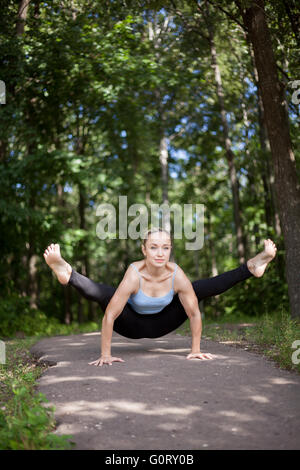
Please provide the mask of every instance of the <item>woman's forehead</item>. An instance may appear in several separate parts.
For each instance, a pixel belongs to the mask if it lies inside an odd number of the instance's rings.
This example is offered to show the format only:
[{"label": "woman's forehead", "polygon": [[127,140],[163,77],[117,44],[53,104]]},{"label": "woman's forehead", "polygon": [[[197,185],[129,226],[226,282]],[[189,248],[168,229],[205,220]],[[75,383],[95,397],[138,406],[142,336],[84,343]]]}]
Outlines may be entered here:
[{"label": "woman's forehead", "polygon": [[170,245],[170,237],[165,233],[158,233],[160,234],[154,233],[156,234],[149,235],[148,240],[152,242],[150,243],[162,244],[166,244]]}]

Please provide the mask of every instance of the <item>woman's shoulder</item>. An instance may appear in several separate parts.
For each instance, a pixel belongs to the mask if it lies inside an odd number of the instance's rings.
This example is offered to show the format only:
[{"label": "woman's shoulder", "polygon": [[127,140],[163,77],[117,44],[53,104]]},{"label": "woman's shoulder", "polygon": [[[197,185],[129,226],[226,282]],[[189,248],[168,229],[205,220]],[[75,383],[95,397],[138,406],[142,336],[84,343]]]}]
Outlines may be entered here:
[{"label": "woman's shoulder", "polygon": [[178,264],[174,262],[170,262],[170,260],[167,264],[167,268],[171,270],[173,273],[177,268],[178,270]]},{"label": "woman's shoulder", "polygon": [[138,271],[142,269],[145,264],[144,260],[137,260],[139,261],[135,261],[131,263],[130,263],[129,267],[132,266],[138,270]]}]

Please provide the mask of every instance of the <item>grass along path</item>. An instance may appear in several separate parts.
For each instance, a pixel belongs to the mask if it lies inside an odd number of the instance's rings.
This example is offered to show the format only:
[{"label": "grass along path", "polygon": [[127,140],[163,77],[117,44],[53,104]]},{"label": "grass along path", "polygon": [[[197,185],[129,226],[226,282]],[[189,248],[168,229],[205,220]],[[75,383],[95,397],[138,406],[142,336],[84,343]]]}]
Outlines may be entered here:
[{"label": "grass along path", "polygon": [[40,339],[39,337],[31,337],[23,339],[12,339],[5,342],[6,348],[6,364],[0,364],[0,450],[43,450],[66,449],[71,448],[70,444],[67,440],[68,436],[58,436],[52,433],[55,430],[54,409],[44,405],[47,401],[43,395],[36,393],[36,381],[48,366],[44,364],[40,364],[29,352],[30,347]]}]

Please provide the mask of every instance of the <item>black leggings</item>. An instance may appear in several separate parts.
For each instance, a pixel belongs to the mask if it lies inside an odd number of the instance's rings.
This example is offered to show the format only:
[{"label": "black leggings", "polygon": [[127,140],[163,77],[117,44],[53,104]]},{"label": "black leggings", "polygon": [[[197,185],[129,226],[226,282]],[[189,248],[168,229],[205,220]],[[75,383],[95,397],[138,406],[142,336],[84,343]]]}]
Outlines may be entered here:
[{"label": "black leggings", "polygon": [[[172,302],[165,307],[162,311],[154,314],[139,314],[127,303],[122,312],[115,321],[113,328],[115,332],[125,337],[134,339],[145,338],[157,338],[165,335],[177,329],[188,318],[177,294],[173,298]],[[211,278],[191,282],[199,302],[205,298],[218,295],[229,289],[239,282],[246,280],[253,275],[248,269],[246,264],[242,264],[240,267]],[[68,284],[76,288],[79,293],[83,295],[86,299],[98,302],[104,312],[116,289],[111,286],[93,281],[72,269],[71,277]]]}]

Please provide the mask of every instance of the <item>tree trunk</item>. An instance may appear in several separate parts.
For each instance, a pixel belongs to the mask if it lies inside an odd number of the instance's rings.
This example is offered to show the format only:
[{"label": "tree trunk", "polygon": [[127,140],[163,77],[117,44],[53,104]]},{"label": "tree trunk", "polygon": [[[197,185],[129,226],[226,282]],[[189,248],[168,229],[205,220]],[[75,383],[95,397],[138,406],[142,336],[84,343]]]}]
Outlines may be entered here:
[{"label": "tree trunk", "polygon": [[212,67],[214,71],[217,95],[219,104],[222,125],[223,127],[223,140],[229,168],[229,174],[231,186],[233,202],[235,229],[236,227],[237,245],[238,255],[240,263],[245,263],[245,250],[243,233],[241,219],[240,211],[239,188],[234,159],[234,154],[231,148],[231,141],[229,135],[229,131],[225,108],[223,87],[220,69],[218,63],[217,53],[214,41],[214,33],[212,24],[210,18],[208,5],[206,2],[206,19],[205,17],[209,35],[209,43],[211,55]]},{"label": "tree trunk", "polygon": [[251,0],[248,8],[242,9],[243,20],[253,46],[265,116],[265,120],[270,144],[274,169],[275,185],[286,253],[286,273],[292,317],[300,317],[300,288],[299,277],[300,255],[300,185],[297,177],[295,159],[292,147],[289,131],[288,117],[286,112],[283,91],[278,78],[275,58],[273,52],[270,34],[266,20],[263,0]]},{"label": "tree trunk", "polygon": [[[84,190],[81,184],[79,184],[79,202],[78,206],[79,216],[79,223],[80,229],[85,230],[85,197]],[[81,271],[82,275],[87,276],[87,267],[85,263],[85,258],[84,254],[85,252],[85,244],[84,240],[79,240],[78,247],[79,257],[81,261]],[[78,298],[78,311],[77,309],[78,321],[79,323],[83,323],[84,319],[83,314],[83,300],[80,295]]]},{"label": "tree trunk", "polygon": [[[168,156],[167,139],[163,134],[160,140],[159,157],[161,170],[161,174],[162,196],[162,204],[169,204],[168,197]],[[169,231],[171,230],[170,217],[169,212],[166,212],[165,222],[163,228]]]},{"label": "tree trunk", "polygon": [[284,4],[287,15],[290,21],[292,31],[293,31],[297,44],[298,48],[300,48],[300,19],[299,2],[298,5],[298,9],[297,6],[297,0],[283,0],[283,4]]},{"label": "tree trunk", "polygon": [[19,6],[17,20],[16,29],[18,37],[19,36],[23,34],[27,16],[28,9],[30,1],[31,0],[21,0]]},{"label": "tree trunk", "polygon": [[39,308],[38,307],[37,302],[38,304],[38,291],[37,272],[37,268],[36,266],[38,258],[36,254],[31,254],[29,258],[29,270],[28,275],[29,273],[29,288],[30,304],[30,308],[35,309]]},{"label": "tree trunk", "polygon": [[[268,225],[273,225],[277,237],[280,238],[281,234],[280,217],[279,219],[278,207],[276,199],[274,183],[274,177],[273,170],[270,163],[270,144],[268,139],[266,126],[264,116],[264,110],[259,81],[258,74],[255,62],[255,58],[253,53],[253,49],[250,41],[249,46],[252,59],[252,62],[257,90],[258,115],[259,131],[259,137],[261,150],[264,163],[264,168],[262,174],[263,183],[265,190],[265,205],[266,221]],[[247,36],[249,41],[248,34]]]},{"label": "tree trunk", "polygon": [[[194,261],[196,277],[196,280],[200,279],[201,274],[200,273],[200,263],[199,250],[193,250]],[[199,302],[200,313],[201,311],[202,320],[205,316],[204,303],[204,299]]]},{"label": "tree trunk", "polygon": [[[71,291],[70,286],[62,286],[64,301],[64,323],[68,325],[71,324],[73,317],[71,309]],[[64,186],[59,183],[56,185],[57,189],[57,203],[58,209],[61,215],[64,217],[65,213],[65,203],[63,187]],[[56,142],[56,149],[60,148],[60,146],[58,142]]]}]

